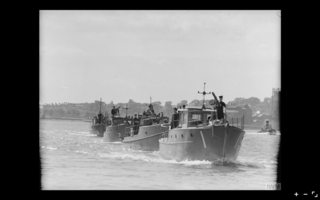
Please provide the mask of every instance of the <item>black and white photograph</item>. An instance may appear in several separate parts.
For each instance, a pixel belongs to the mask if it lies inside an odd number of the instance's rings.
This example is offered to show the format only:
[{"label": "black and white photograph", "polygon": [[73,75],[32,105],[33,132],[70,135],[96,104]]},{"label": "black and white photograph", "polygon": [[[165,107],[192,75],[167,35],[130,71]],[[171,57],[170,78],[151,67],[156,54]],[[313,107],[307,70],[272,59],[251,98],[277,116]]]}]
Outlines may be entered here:
[{"label": "black and white photograph", "polygon": [[281,190],[281,184],[278,180],[279,149],[281,137],[280,121],[281,73],[281,10],[39,10],[39,145],[41,169],[41,190]]}]

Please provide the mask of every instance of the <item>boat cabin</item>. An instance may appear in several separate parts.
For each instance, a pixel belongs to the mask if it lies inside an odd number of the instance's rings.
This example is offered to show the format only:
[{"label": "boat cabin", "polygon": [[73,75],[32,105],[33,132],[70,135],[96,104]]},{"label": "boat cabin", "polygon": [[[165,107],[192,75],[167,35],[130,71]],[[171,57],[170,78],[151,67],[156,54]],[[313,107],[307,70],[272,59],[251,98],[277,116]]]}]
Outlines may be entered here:
[{"label": "boat cabin", "polygon": [[130,124],[132,123],[132,119],[128,117],[114,117],[113,120],[113,126],[119,125],[123,125],[125,122],[129,122]]},{"label": "boat cabin", "polygon": [[208,108],[202,109],[202,107],[190,106],[185,107],[187,108],[182,109],[178,109],[179,119],[179,125],[175,128],[181,128],[196,127],[206,125],[210,124],[209,123],[208,118],[211,117],[211,120],[216,118],[216,111]]}]

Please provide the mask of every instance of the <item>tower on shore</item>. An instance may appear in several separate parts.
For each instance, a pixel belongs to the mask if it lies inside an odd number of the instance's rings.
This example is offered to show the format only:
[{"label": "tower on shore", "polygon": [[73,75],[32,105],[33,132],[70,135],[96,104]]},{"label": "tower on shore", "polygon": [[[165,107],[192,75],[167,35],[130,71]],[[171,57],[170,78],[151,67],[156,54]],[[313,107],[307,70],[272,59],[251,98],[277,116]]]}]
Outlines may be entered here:
[{"label": "tower on shore", "polygon": [[280,92],[281,94],[280,88],[273,88],[272,91],[271,104],[271,119],[273,128],[277,130],[280,130]]}]

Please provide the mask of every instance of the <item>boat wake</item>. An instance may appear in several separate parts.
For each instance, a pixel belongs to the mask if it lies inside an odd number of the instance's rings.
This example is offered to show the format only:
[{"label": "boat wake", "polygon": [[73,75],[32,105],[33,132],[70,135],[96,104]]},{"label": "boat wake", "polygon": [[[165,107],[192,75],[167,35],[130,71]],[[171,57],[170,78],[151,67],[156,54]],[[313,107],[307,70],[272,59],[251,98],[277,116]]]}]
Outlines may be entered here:
[{"label": "boat wake", "polygon": [[96,135],[91,134],[88,132],[67,132],[67,134],[72,135],[82,136],[89,137],[96,137]]},{"label": "boat wake", "polygon": [[127,160],[133,160],[156,163],[161,163],[172,164],[190,166],[199,166],[207,168],[213,168],[217,166],[221,166],[235,168],[266,168],[265,164],[253,162],[230,161],[225,161],[219,160],[215,161],[201,160],[184,160],[180,161],[174,160],[173,159],[169,160],[161,158],[158,151],[151,152],[131,150],[131,151],[127,150],[126,152],[114,152],[102,153],[98,153],[99,156],[106,158],[120,159]]},{"label": "boat wake", "polygon": [[47,146],[41,146],[41,148],[45,149],[54,150],[58,149],[58,148]]},{"label": "boat wake", "polygon": [[123,145],[123,143],[119,141],[115,142],[104,142],[102,143],[110,144],[119,145]]}]

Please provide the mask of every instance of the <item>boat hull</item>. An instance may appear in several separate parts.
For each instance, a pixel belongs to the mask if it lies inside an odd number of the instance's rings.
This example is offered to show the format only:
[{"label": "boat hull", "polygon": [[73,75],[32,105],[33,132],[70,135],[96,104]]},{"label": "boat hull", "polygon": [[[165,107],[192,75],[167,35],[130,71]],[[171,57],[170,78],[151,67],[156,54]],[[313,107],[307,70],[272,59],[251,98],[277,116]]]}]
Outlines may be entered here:
[{"label": "boat hull", "polygon": [[139,131],[137,135],[125,137],[122,142],[123,142],[125,148],[130,149],[136,150],[151,151],[158,151],[159,149],[159,140],[162,136],[163,134],[169,130],[169,126],[164,126],[160,124],[154,124],[156,125],[144,126],[139,127]]},{"label": "boat hull", "polygon": [[125,133],[125,128],[132,126],[129,124],[124,124],[122,125],[108,126],[103,136],[103,141],[106,142],[115,142],[120,140],[120,136],[122,138],[126,136]]},{"label": "boat hull", "polygon": [[104,134],[106,130],[106,125],[104,124],[94,124],[96,125],[91,125],[91,133],[97,135],[99,137],[103,137]]},{"label": "boat hull", "polygon": [[271,131],[270,130],[269,135],[276,135],[276,131]]},{"label": "boat hull", "polygon": [[170,130],[168,136],[159,140],[159,144],[160,156],[165,159],[174,159],[178,161],[187,160],[206,160],[211,161],[220,160],[228,160],[232,161],[237,159],[245,132],[238,128],[230,126],[229,127],[221,126],[208,126],[204,127],[180,128]]}]

